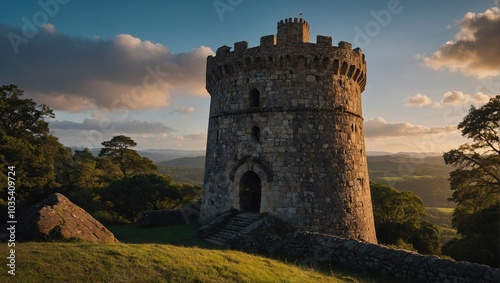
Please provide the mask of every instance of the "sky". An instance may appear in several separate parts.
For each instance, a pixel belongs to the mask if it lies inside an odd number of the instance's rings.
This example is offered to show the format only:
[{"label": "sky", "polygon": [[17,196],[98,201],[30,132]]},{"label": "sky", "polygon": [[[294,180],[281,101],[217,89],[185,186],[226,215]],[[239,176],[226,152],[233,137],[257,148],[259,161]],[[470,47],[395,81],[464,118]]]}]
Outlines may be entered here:
[{"label": "sky", "polygon": [[223,45],[233,46],[234,42],[248,41],[249,47],[258,46],[261,36],[275,34],[278,20],[300,16],[310,24],[311,42],[315,42],[316,35],[332,36],[334,44],[344,40],[362,49],[367,61],[367,85],[362,97],[367,151],[406,152],[445,152],[466,142],[455,127],[468,112],[471,105],[478,107],[485,104],[489,98],[500,94],[500,1],[438,0],[321,1],[205,0],[144,1],[50,0],[26,1],[2,0],[0,4],[0,85],[15,84],[25,91],[25,96],[54,110],[55,118],[48,120],[51,131],[64,145],[97,148],[105,141],[122,134],[132,137],[137,143],[137,149],[166,149],[205,150],[210,97],[205,89],[206,58]]}]

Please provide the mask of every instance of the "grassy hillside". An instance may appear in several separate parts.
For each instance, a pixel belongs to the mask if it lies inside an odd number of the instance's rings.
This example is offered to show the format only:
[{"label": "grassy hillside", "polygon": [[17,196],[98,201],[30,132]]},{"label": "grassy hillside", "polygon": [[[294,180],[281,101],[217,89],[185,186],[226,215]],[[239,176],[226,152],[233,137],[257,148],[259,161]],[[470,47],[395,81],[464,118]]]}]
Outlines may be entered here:
[{"label": "grassy hillside", "polygon": [[427,215],[423,216],[423,220],[429,221],[429,222],[438,226],[441,228],[440,235],[440,241],[442,245],[443,245],[455,237],[457,232],[452,226],[452,222],[453,208],[443,207],[426,207],[426,211]]},{"label": "grassy hillside", "polygon": [[448,181],[449,173],[452,169],[450,166],[445,165],[442,157],[438,156],[433,156],[421,158],[417,158],[405,155],[390,155],[388,156],[368,156],[367,158],[370,180],[371,181],[388,185],[397,189],[410,191],[418,195],[423,201],[426,206],[437,207],[454,207],[453,203],[447,201],[451,194]]},{"label": "grassy hillside", "polygon": [[177,167],[175,166],[185,167],[200,168],[204,168],[205,164],[205,156],[200,156],[196,157],[189,157],[179,158],[171,160],[159,162],[158,161],[157,165],[162,166],[172,166]]},{"label": "grassy hillside", "polygon": [[150,244],[113,244],[91,243],[32,243],[17,243],[16,248],[16,273],[15,278],[5,272],[0,273],[0,282],[155,282],[346,282],[345,280],[336,278],[270,259],[251,255],[236,251],[178,247],[168,245]]},{"label": "grassy hillside", "polygon": [[175,182],[179,183],[190,184],[202,187],[203,183],[204,173],[204,168],[199,168],[183,166],[167,166],[157,165],[158,173],[166,175],[171,176]]}]

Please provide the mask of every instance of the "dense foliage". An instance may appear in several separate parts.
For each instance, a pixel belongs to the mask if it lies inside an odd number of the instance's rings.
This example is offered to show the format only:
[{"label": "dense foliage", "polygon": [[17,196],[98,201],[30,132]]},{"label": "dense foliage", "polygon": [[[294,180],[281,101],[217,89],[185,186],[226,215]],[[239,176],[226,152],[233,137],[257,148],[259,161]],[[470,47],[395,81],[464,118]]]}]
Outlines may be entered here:
[{"label": "dense foliage", "polygon": [[[2,169],[0,173],[0,189],[1,195],[0,206],[4,212],[7,207],[7,174],[7,168],[14,166],[15,178],[15,194],[9,196],[15,197],[16,213],[32,205],[52,191],[56,190],[59,186],[55,177],[55,163],[58,155],[63,149],[57,139],[50,134],[48,124],[44,119],[54,117],[53,111],[45,105],[38,105],[31,99],[22,99],[24,92],[15,85],[5,85],[0,87],[0,165]],[[7,213],[1,213],[0,220],[6,221]]]},{"label": "dense foliage", "polygon": [[416,195],[407,191],[399,191],[388,186],[375,183],[370,184],[377,238],[380,243],[410,249],[414,249],[423,254],[439,254],[441,246],[439,239],[439,227],[421,219],[425,212],[425,208],[421,199]]},{"label": "dense foliage", "polygon": [[140,213],[147,210],[174,209],[188,204],[194,201],[200,193],[201,188],[189,185],[178,185],[173,183],[171,178],[167,176],[154,174],[136,175],[128,179],[117,180],[101,191],[103,201],[110,204],[110,211],[117,217],[121,217],[132,222],[136,220]]},{"label": "dense foliage", "polygon": [[[147,158],[141,157],[133,148],[137,144],[129,137],[120,135],[102,143],[103,147],[98,157],[94,156],[89,149],[75,150],[65,147],[51,134],[46,119],[54,117],[53,111],[45,105],[39,105],[31,99],[22,98],[24,92],[15,85],[0,86],[0,167],[0,183],[8,184],[7,171],[8,166],[15,166],[15,193],[8,194],[6,186],[0,186],[0,208],[6,212],[8,196],[15,197],[16,211],[17,216],[34,204],[42,200],[52,193],[59,192],[65,195],[72,201],[102,221],[134,221],[140,212],[150,209],[178,208],[198,199],[201,191],[199,187],[174,183],[170,177],[157,174],[157,167]],[[0,213],[0,221],[6,222],[8,213]]]},{"label": "dense foliage", "polygon": [[443,155],[445,162],[455,168],[450,174],[450,185],[453,192],[452,200],[457,204],[453,217],[453,225],[461,236],[447,243],[442,251],[458,260],[465,260],[497,266],[500,262],[499,231],[499,202],[500,180],[500,95],[490,99],[488,103],[479,108],[471,106],[469,112],[458,126],[463,136],[473,141],[448,152]]}]

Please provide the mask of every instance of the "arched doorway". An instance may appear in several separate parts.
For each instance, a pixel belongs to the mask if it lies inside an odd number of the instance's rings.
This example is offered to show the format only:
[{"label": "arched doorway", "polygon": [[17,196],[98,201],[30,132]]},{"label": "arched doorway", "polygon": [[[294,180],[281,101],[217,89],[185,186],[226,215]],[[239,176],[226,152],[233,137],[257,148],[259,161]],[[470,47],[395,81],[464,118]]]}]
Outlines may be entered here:
[{"label": "arched doorway", "polygon": [[240,185],[240,190],[239,194],[240,202],[240,210],[243,211],[256,212],[260,212],[261,192],[261,180],[259,176],[253,171],[248,171],[241,176]]}]

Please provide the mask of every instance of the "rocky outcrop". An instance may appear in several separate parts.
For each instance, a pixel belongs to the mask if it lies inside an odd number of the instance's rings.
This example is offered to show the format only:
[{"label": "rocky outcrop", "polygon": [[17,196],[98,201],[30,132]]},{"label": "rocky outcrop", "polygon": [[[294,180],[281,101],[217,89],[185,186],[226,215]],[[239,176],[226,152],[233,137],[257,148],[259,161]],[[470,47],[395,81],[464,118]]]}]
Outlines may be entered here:
[{"label": "rocky outcrop", "polygon": [[17,223],[13,224],[8,223],[0,228],[0,238],[4,239],[8,236],[6,232],[11,225],[15,225],[16,236],[16,240],[20,242],[27,241],[71,241],[78,240],[98,242],[119,242],[112,233],[83,209],[73,203],[62,194],[55,193],[29,209],[16,219]]}]

